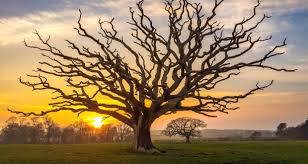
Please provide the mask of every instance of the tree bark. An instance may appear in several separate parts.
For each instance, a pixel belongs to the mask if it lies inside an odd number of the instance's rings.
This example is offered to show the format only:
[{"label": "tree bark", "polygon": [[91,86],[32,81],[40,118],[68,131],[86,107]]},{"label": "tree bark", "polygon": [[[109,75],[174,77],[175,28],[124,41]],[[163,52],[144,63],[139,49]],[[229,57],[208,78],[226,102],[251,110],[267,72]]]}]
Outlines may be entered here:
[{"label": "tree bark", "polygon": [[190,140],[190,136],[186,136],[186,143],[191,143]]},{"label": "tree bark", "polygon": [[134,135],[133,150],[139,152],[154,153],[158,153],[161,152],[157,150],[154,146],[152,142],[150,132],[150,128],[151,124],[141,118],[140,118],[137,125],[134,128]]},{"label": "tree bark", "polygon": [[134,149],[138,151],[145,151],[150,150],[156,148],[153,145],[150,134],[150,129],[146,127],[140,126],[142,127],[137,127],[137,129],[135,131],[134,145]]}]

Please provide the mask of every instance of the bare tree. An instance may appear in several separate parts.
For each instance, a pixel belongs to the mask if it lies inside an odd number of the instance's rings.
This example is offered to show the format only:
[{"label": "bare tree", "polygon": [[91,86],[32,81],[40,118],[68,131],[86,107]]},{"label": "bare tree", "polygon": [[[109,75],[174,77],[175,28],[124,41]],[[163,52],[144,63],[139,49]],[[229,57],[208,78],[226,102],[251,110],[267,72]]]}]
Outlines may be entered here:
[{"label": "bare tree", "polygon": [[280,123],[277,127],[276,136],[280,137],[284,137],[285,133],[286,128],[287,130],[287,123]]},{"label": "bare tree", "polygon": [[207,127],[206,126],[205,122],[204,122],[201,120],[191,118],[187,117],[184,117],[180,118],[173,120],[169,123],[168,124],[166,128],[162,133],[168,136],[172,136],[179,135],[186,138],[186,143],[190,143],[191,141],[190,142],[191,137],[201,137],[201,131],[198,129],[203,128]]},{"label": "bare tree", "polygon": [[1,128],[1,132],[2,142],[5,143],[27,143],[27,139],[28,135],[26,135],[25,131],[26,126],[21,125],[20,122],[17,117],[10,117],[5,123],[2,129]]},{"label": "bare tree", "polygon": [[[25,46],[41,51],[46,60],[39,63],[43,66],[36,69],[37,75],[26,75],[33,80],[24,80],[20,78],[21,83],[35,90],[47,90],[58,94],[54,99],[59,101],[51,103],[53,109],[39,113],[32,112],[27,113],[9,109],[11,112],[27,116],[32,115],[45,115],[49,113],[67,110],[75,113],[92,112],[111,116],[128,125],[134,129],[134,149],[138,151],[156,151],[150,136],[150,128],[155,119],[163,115],[181,111],[191,111],[210,117],[216,116],[210,113],[219,112],[228,113],[228,110],[239,109],[230,105],[272,85],[273,81],[263,85],[258,83],[254,88],[242,94],[236,95],[227,95],[219,97],[208,95],[208,91],[213,90],[216,86],[233,77],[237,77],[244,68],[255,68],[290,72],[295,71],[266,64],[267,60],[285,54],[278,49],[286,46],[286,40],[274,47],[264,54],[256,59],[249,58],[246,54],[252,54],[255,46],[261,43],[271,40],[272,36],[264,37],[255,36],[254,32],[261,23],[270,16],[265,15],[259,19],[257,12],[260,2],[255,6],[250,15],[234,25],[233,29],[226,29],[217,19],[216,13],[223,0],[215,0],[211,12],[205,12],[200,3],[192,3],[187,0],[164,0],[165,9],[168,19],[168,32],[159,32],[158,28],[144,10],[144,1],[140,0],[135,8],[130,8],[131,21],[127,24],[131,25],[133,43],[123,38],[119,33],[114,24],[114,19],[107,21],[99,19],[100,32],[98,37],[89,33],[82,24],[82,11],[78,20],[78,24],[75,29],[82,38],[87,39],[99,47],[99,49],[91,48],[72,41],[65,40],[75,55],[68,54],[52,45],[50,37],[45,40],[39,33],[35,32],[41,44],[31,44],[25,41]],[[50,81],[50,78],[61,78],[71,88],[58,87]],[[102,97],[106,99],[113,99],[115,103],[97,100]],[[193,103],[188,104],[182,103],[189,98]]]},{"label": "bare tree", "polygon": [[32,144],[43,143],[44,141],[45,135],[44,130],[44,126],[40,117],[31,117],[29,121],[29,123],[30,139]]},{"label": "bare tree", "polygon": [[31,144],[36,144],[43,143],[44,141],[45,135],[43,125],[41,121],[38,117],[33,117],[29,119],[17,117],[10,117],[6,122],[2,130],[1,131],[1,135],[4,143],[22,144],[33,143]]},{"label": "bare tree", "polygon": [[76,143],[77,143],[76,138],[75,132],[73,127],[72,126],[68,126],[68,127],[63,128],[61,135],[61,143],[69,144]]},{"label": "bare tree", "polygon": [[257,139],[261,137],[262,137],[262,133],[259,131],[255,131],[252,133],[250,133],[252,134],[248,137],[252,139]]},{"label": "bare tree", "polygon": [[117,141],[123,142],[124,141],[128,141],[132,140],[133,136],[133,129],[129,126],[125,124],[121,123],[123,124],[120,124],[116,127],[117,131]]},{"label": "bare tree", "polygon": [[101,127],[97,133],[97,134],[99,137],[99,141],[102,142],[115,142],[117,135],[116,137],[117,133],[117,128],[111,124],[106,124]]},{"label": "bare tree", "polygon": [[61,129],[52,119],[48,117],[44,117],[43,122],[44,127],[46,135],[46,143],[50,144],[51,143],[58,143],[60,142],[61,134]]},{"label": "bare tree", "polygon": [[79,121],[74,122],[71,126],[74,130],[75,140],[75,142],[80,143],[89,143],[91,138],[94,134],[93,133],[93,127],[92,127],[86,122],[81,120]]}]

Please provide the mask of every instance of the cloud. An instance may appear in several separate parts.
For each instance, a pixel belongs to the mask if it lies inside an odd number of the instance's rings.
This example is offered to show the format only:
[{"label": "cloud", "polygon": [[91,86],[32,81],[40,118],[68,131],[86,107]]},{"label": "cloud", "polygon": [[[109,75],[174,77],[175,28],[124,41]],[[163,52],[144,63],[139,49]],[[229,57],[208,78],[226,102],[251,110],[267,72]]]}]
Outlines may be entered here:
[{"label": "cloud", "polygon": [[[101,0],[93,0],[89,1],[79,0],[28,0],[24,1],[16,0],[12,0],[8,1],[0,1],[0,18],[21,17],[26,17],[27,15],[39,13],[44,12],[62,12],[69,9],[69,10],[72,9],[76,10],[80,8],[90,8],[94,9],[95,8],[97,3],[101,2]],[[104,2],[109,2],[113,0],[111,0],[104,0]]]},{"label": "cloud", "polygon": [[[30,14],[34,14],[38,12],[45,11],[52,11],[56,12],[68,9],[88,8],[97,9],[98,12],[119,13],[126,11],[128,6],[133,6],[139,0],[93,0],[89,1],[79,0],[29,0],[25,1],[15,0],[8,1],[0,1],[0,18],[16,17],[21,17]],[[307,0],[262,0],[262,7],[263,9],[273,13],[277,13],[288,12],[303,9],[307,9],[308,5]],[[224,6],[230,6],[225,9],[237,9],[249,11],[249,6],[256,3],[256,0],[228,0],[223,3]],[[145,0],[145,3],[148,4],[153,12],[161,12],[158,7],[163,0],[155,1]],[[203,1],[197,0],[193,0],[196,2],[203,2],[205,7],[206,8],[212,6],[207,4],[213,4],[213,0],[207,0]],[[226,14],[230,12],[230,10],[225,10]]]},{"label": "cloud", "polygon": [[307,10],[308,8],[308,1],[306,0],[266,0],[262,1],[263,5],[263,9],[274,14],[281,14],[288,13],[300,10]]},{"label": "cloud", "polygon": [[[128,6],[135,6],[136,0],[110,0],[100,1],[96,0],[90,1],[82,1],[80,0],[76,1],[68,0],[62,1],[58,0],[52,2],[49,0],[45,1],[35,0],[23,1],[11,0],[13,1],[0,2],[0,11],[6,11],[7,9],[14,12],[0,12],[0,28],[2,29],[0,32],[0,45],[14,44],[19,43],[25,38],[29,37],[35,28],[47,34],[56,32],[60,36],[66,36],[72,28],[72,26],[76,21],[77,8],[81,8],[87,16],[87,20],[91,23],[89,20],[93,20],[92,24],[96,24],[98,18],[103,16],[108,17],[115,17],[119,19],[119,22],[126,22],[129,18],[128,14],[129,14]],[[155,17],[159,22],[161,14],[163,11],[163,5],[158,1],[146,1],[145,10],[150,13],[150,15]],[[235,12],[233,10],[233,14],[229,14],[230,10],[226,13],[226,19],[229,23],[237,16],[242,15],[240,5],[236,5]],[[234,6],[227,2],[226,7],[228,8]]]},{"label": "cloud", "polygon": [[[54,38],[66,39],[70,37],[75,34],[75,30],[72,29],[77,25],[78,14],[78,10],[64,10],[66,11],[56,12],[43,11],[35,14],[30,14],[26,16],[22,17],[13,17],[2,19],[0,19],[1,24],[0,25],[1,30],[0,33],[0,45],[5,46],[3,45],[16,44],[21,44],[24,39],[29,39],[34,37],[33,33],[36,29],[45,36],[51,35],[53,39]],[[98,20],[99,16],[91,14],[92,13],[87,13],[83,20],[82,20],[88,29],[92,29],[98,26]]]},{"label": "cloud", "polygon": [[[11,15],[10,17],[2,18],[0,16],[0,28],[2,29],[0,32],[0,45],[17,44],[21,44],[24,38],[28,39],[33,37],[32,32],[36,29],[45,35],[51,34],[52,38],[69,38],[74,35],[73,27],[75,26],[78,15],[77,8],[81,8],[84,12],[84,24],[87,28],[96,32],[97,28],[97,20],[102,17],[105,18],[115,17],[116,19],[117,27],[123,36],[131,34],[125,23],[129,20],[129,15],[128,6],[132,6],[135,7],[136,0],[107,0],[101,1],[97,0],[87,1],[78,0],[78,1],[67,0],[56,3],[46,4],[49,1],[34,3],[39,0],[29,0],[29,4],[27,4],[14,2],[18,0],[7,1],[8,8],[14,6],[17,13],[22,12],[17,16]],[[241,20],[243,16],[252,14],[252,9],[256,2],[255,0],[230,0],[224,2],[217,13],[220,20],[225,24],[227,28],[231,28],[234,23]],[[306,8],[307,4],[302,2],[304,0],[264,0],[262,3],[260,14],[266,11],[277,13],[287,12],[288,7],[293,10]],[[281,35],[281,31],[285,31],[292,30],[293,26],[287,20],[283,21],[278,21],[274,19],[268,22],[264,22],[255,35],[260,34],[276,34]],[[155,20],[156,25],[161,29],[164,29],[163,20],[162,21],[163,4],[158,1],[145,1],[145,9]],[[290,62],[292,63],[301,61],[302,65],[307,64],[307,57],[300,55],[291,55],[297,57],[285,62]],[[288,52],[292,52],[292,54],[300,54],[296,49],[297,45],[293,44],[286,49]],[[214,1],[210,0],[203,1],[206,10],[211,9]],[[299,75],[295,75],[299,78],[306,81],[306,78]],[[255,53],[260,53],[261,48],[255,50]],[[25,5],[24,10],[19,11],[23,4]],[[271,77],[273,74],[266,74],[267,77]],[[16,3],[16,7],[12,4]],[[29,11],[25,12],[27,8]]]},{"label": "cloud", "polygon": [[3,22],[0,26],[1,29],[6,29],[0,31],[0,45],[14,44],[18,44],[22,42],[24,38],[28,38],[32,33],[35,29],[52,32],[53,31],[61,32],[62,31],[66,31],[68,25],[66,25],[67,21],[68,20],[60,21],[58,20],[64,16],[65,17],[64,13],[58,13],[48,12],[44,11],[36,14],[31,14],[26,17],[13,17],[6,19],[2,19],[1,22]]},{"label": "cloud", "polygon": [[37,0],[29,0],[25,1],[15,0],[12,0],[8,1],[0,1],[0,18],[18,17],[22,17],[25,15],[31,14],[42,11],[56,11],[61,10],[65,5],[62,3],[66,1],[56,0],[43,0],[45,1]]},{"label": "cloud", "polygon": [[[33,36],[32,32],[36,29],[45,35],[51,34],[53,38],[68,38],[72,36],[74,27],[78,16],[77,8],[81,8],[84,12],[84,17],[83,21],[86,27],[90,29],[97,29],[97,19],[101,17],[106,18],[115,17],[116,19],[117,27],[123,35],[129,35],[129,29],[125,23],[129,18],[128,6],[132,6],[135,7],[136,0],[106,0],[102,1],[96,0],[88,1],[76,0],[78,1],[68,0],[56,0],[56,2],[48,4],[47,1],[35,3],[40,0],[29,0],[27,4],[21,3],[17,3],[17,0],[11,0],[13,1],[0,2],[0,8],[4,8],[2,4],[6,3],[7,7],[20,14],[11,14],[7,13],[5,18],[0,16],[0,28],[2,29],[0,32],[0,45],[17,44],[21,44],[24,38],[32,38]],[[228,27],[231,28],[234,23],[240,20],[247,14],[252,14],[252,9],[256,2],[255,0],[230,0],[224,2],[218,12],[219,19]],[[260,14],[264,12],[283,13],[288,13],[287,9],[294,10],[304,9],[308,8],[307,4],[303,2],[307,0],[264,0],[262,3]],[[263,23],[257,34],[276,34],[281,35],[282,31],[292,31],[293,25],[286,20],[284,21],[279,21],[274,18],[269,22]],[[161,1],[153,1],[145,0],[145,9],[155,20],[156,25],[161,29],[165,29],[162,18],[163,6]],[[290,62],[296,62],[300,61],[305,65],[307,62],[307,57],[301,56]],[[209,10],[213,4],[213,0],[204,1],[205,10]],[[296,54],[300,54],[296,50],[297,45],[294,44],[286,50]],[[24,9],[19,10],[23,5]]]}]

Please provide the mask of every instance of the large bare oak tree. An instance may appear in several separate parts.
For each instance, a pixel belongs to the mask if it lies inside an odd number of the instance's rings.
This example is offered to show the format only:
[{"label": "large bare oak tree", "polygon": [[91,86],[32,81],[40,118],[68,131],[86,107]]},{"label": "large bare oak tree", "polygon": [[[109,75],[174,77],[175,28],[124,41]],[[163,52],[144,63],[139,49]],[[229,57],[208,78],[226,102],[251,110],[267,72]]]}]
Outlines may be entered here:
[{"label": "large bare oak tree", "polygon": [[[260,2],[255,6],[250,15],[234,25],[233,29],[225,28],[218,20],[216,14],[218,8],[223,4],[223,0],[215,0],[211,12],[205,12],[200,3],[193,3],[187,0],[164,0],[165,9],[168,19],[168,28],[166,32],[160,32],[150,17],[144,10],[144,1],[140,0],[135,8],[130,8],[130,20],[129,25],[132,31],[130,40],[124,40],[114,25],[114,19],[107,21],[99,20],[100,31],[98,36],[89,33],[82,23],[82,12],[78,20],[78,25],[75,29],[80,36],[90,41],[99,47],[99,50],[95,50],[79,43],[65,40],[75,55],[67,54],[51,44],[49,36],[46,40],[37,31],[36,34],[41,44],[32,44],[25,42],[26,47],[40,50],[46,59],[39,63],[43,66],[37,69],[38,74],[27,76],[33,80],[26,80],[20,79],[21,83],[36,90],[47,90],[59,94],[54,99],[59,101],[51,103],[53,110],[44,110],[39,113],[32,112],[28,113],[9,109],[11,112],[28,116],[33,115],[39,116],[54,112],[67,110],[75,113],[92,112],[110,116],[128,125],[134,129],[134,149],[140,151],[155,151],[150,135],[151,123],[161,116],[179,111],[191,111],[208,116],[213,116],[212,112],[221,112],[226,113],[237,108],[229,106],[232,104],[272,85],[273,81],[264,85],[258,84],[253,88],[245,93],[238,95],[229,95],[218,97],[207,95],[208,91],[212,90],[219,84],[233,77],[237,77],[244,68],[255,68],[289,72],[294,71],[283,68],[279,68],[266,64],[267,60],[283,54],[279,49],[287,45],[285,40],[257,59],[250,58],[249,55],[254,53],[254,46],[272,39],[271,35],[265,38],[254,35],[257,28],[268,16],[259,17],[257,13]],[[53,85],[51,77],[62,78],[70,90]],[[184,100],[190,100],[189,103],[183,103]],[[106,101],[110,98],[114,101]]]}]

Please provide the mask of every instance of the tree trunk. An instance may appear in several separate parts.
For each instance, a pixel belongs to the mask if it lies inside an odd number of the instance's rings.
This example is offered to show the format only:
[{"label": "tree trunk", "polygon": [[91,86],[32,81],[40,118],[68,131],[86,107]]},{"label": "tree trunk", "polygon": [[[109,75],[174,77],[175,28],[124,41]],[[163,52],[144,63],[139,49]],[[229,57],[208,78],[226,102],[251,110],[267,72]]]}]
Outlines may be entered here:
[{"label": "tree trunk", "polygon": [[150,127],[151,125],[145,121],[141,119],[139,119],[138,123],[139,124],[134,127],[134,135],[133,150],[139,152],[154,153],[158,153],[161,152],[157,150],[154,146],[151,139],[150,131]]},{"label": "tree trunk", "polygon": [[139,151],[139,150],[143,151],[143,150],[145,151],[150,150],[156,148],[153,145],[150,134],[150,129],[146,127],[139,127],[139,128],[135,130],[134,139],[134,149]]},{"label": "tree trunk", "polygon": [[191,143],[190,140],[190,136],[186,136],[186,143]]}]

